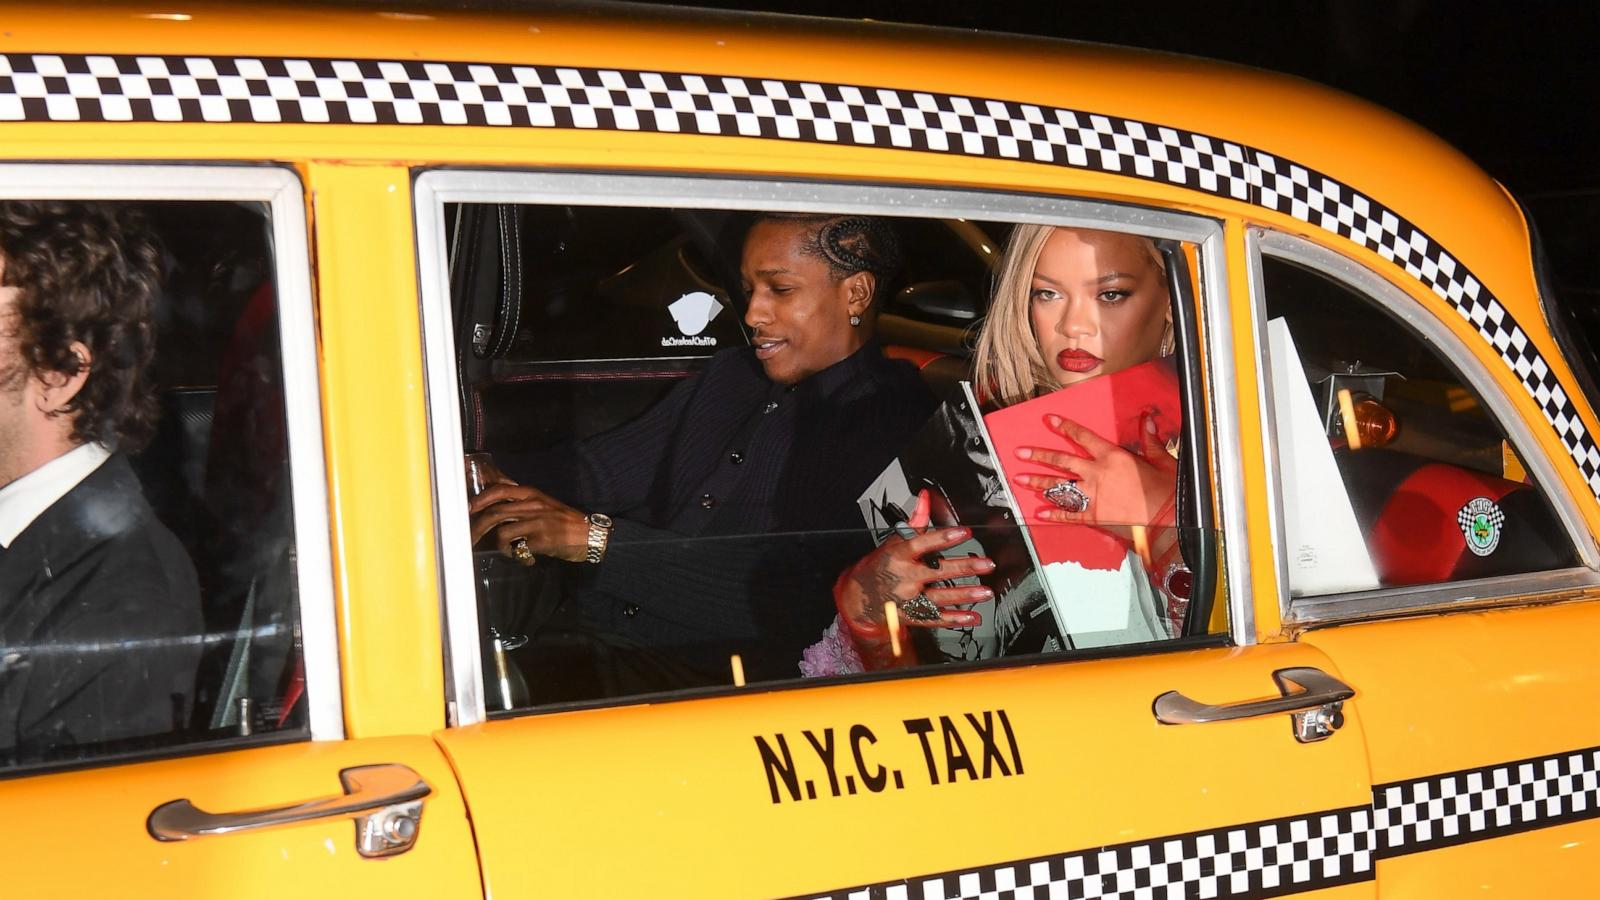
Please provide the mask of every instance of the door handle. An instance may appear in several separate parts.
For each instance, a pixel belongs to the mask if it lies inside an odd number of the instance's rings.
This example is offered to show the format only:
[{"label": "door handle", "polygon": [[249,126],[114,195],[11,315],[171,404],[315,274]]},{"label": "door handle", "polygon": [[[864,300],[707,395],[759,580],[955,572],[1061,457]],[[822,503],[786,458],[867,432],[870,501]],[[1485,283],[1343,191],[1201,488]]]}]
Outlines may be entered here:
[{"label": "door handle", "polygon": [[1273,676],[1282,696],[1219,704],[1204,704],[1175,691],[1168,691],[1155,698],[1153,709],[1156,720],[1165,725],[1196,724],[1258,717],[1292,712],[1297,740],[1308,742],[1324,739],[1343,725],[1342,702],[1354,696],[1355,690],[1340,680],[1312,667],[1294,667],[1274,671]]},{"label": "door handle", "polygon": [[400,764],[380,764],[348,768],[339,773],[346,793],[279,807],[232,812],[212,813],[201,810],[186,798],[171,801],[154,808],[147,821],[148,832],[159,841],[176,841],[289,825],[318,819],[357,818],[357,849],[364,857],[391,856],[409,849],[417,837],[424,798],[431,794],[431,788],[414,770]]}]

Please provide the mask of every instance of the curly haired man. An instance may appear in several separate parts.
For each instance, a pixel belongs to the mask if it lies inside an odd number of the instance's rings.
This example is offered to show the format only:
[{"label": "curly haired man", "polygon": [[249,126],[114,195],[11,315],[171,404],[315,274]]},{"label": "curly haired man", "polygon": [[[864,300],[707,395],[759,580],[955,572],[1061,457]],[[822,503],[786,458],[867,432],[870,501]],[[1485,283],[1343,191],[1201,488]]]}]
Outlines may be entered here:
[{"label": "curly haired man", "polygon": [[114,204],[0,200],[0,766],[70,759],[172,732],[184,725],[190,705],[203,630],[195,570],[175,536],[156,519],[125,454],[141,447],[153,431],[157,413],[147,371],[154,352],[152,310],[160,275],[160,254],[130,210]]}]

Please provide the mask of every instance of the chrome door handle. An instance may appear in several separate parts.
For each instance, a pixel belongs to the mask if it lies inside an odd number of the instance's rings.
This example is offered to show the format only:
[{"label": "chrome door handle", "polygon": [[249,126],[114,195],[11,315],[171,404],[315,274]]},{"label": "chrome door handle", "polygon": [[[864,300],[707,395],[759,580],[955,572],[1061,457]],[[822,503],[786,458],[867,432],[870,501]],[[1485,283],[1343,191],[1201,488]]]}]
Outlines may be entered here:
[{"label": "chrome door handle", "polygon": [[[1350,686],[1318,669],[1310,667],[1295,667],[1275,671],[1272,675],[1283,696],[1219,704],[1200,703],[1176,691],[1166,692],[1155,699],[1153,709],[1157,722],[1169,725],[1209,723],[1293,712],[1296,738],[1304,742],[1324,739],[1343,724],[1342,701],[1354,696],[1355,691]],[[1299,690],[1291,691],[1291,686],[1298,686]]]},{"label": "chrome door handle", "polygon": [[346,793],[280,807],[214,814],[199,809],[187,798],[170,801],[154,809],[146,822],[150,834],[160,841],[182,841],[198,837],[275,827],[319,819],[338,818],[357,818],[357,844],[362,856],[388,856],[408,850],[416,838],[424,799],[431,794],[431,787],[411,768],[397,764],[381,764],[348,768],[339,773]]}]

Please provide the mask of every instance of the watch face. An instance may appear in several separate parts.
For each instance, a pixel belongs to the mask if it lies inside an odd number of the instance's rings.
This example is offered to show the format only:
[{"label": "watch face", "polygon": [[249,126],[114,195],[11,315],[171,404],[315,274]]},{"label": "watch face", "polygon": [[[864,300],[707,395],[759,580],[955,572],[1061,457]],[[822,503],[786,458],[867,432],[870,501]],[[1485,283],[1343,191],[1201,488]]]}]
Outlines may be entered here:
[{"label": "watch face", "polygon": [[590,523],[601,528],[610,529],[613,524],[612,520],[609,516],[599,513],[592,513],[587,518]]}]

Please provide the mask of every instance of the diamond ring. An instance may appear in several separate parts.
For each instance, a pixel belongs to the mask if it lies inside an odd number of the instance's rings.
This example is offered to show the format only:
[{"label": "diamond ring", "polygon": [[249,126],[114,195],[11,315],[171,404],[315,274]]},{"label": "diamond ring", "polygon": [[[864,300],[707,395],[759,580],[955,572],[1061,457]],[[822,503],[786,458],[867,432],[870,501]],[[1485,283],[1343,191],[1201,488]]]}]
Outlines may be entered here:
[{"label": "diamond ring", "polygon": [[1090,507],[1090,497],[1078,486],[1078,482],[1074,480],[1063,480],[1046,489],[1042,493],[1045,498],[1063,510],[1072,513],[1083,513]]}]

